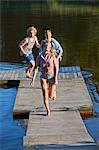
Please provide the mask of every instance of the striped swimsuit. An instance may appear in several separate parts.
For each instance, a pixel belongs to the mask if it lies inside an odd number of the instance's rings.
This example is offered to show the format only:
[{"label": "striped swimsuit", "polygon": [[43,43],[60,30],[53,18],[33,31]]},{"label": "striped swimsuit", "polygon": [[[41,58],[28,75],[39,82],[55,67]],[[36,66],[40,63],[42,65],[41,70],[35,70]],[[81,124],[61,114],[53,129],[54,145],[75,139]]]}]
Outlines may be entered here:
[{"label": "striped swimsuit", "polygon": [[50,81],[54,82],[54,67],[53,60],[54,62],[52,54],[48,54],[44,57],[42,53],[40,54],[39,54],[37,58],[38,64],[41,70],[41,74],[40,79],[45,79],[49,82]]}]

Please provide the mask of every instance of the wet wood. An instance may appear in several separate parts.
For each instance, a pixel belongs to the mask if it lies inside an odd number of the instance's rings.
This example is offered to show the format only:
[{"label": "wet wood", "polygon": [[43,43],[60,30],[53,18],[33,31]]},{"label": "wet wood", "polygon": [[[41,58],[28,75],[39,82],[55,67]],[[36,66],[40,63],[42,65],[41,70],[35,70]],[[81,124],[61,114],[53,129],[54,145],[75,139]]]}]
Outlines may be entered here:
[{"label": "wet wood", "polygon": [[93,113],[94,113],[93,107],[89,107],[91,108],[86,108],[78,110],[80,111],[80,116],[81,114],[82,119],[91,118],[93,117]]}]

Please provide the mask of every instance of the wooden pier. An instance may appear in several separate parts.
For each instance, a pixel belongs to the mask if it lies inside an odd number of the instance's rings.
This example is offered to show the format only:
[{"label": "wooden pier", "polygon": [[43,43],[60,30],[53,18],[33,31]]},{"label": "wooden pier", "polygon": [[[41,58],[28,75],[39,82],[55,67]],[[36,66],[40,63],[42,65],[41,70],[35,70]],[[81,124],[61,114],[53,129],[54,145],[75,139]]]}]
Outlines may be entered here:
[{"label": "wooden pier", "polygon": [[[50,100],[49,103],[50,103],[51,113],[51,117],[49,118],[46,116],[46,112],[44,107],[42,93],[38,77],[36,79],[35,84],[33,88],[30,86],[30,80],[25,78],[25,72],[15,72],[11,73],[10,71],[5,74],[3,70],[0,73],[0,80],[21,80],[18,89],[18,91],[14,107],[14,112],[30,112],[29,119],[29,121],[26,135],[24,138],[24,146],[33,146],[38,145],[38,146],[51,144],[62,145],[70,145],[68,146],[77,145],[90,145],[94,144],[94,141],[88,133],[83,122],[82,118],[81,118],[79,110],[81,110],[88,109],[93,110],[93,108],[91,100],[85,83],[83,78],[79,67],[61,67],[59,73],[59,82],[57,90],[57,100],[54,102]],[[10,77],[9,73],[10,72],[11,76]]]},{"label": "wooden pier", "polygon": [[[0,80],[22,80],[20,81],[24,80],[28,80],[26,77],[26,75],[25,70],[20,69],[19,71],[19,69],[13,70],[14,69],[10,70],[10,69],[11,68],[7,69],[0,70]],[[65,79],[68,78],[66,79],[70,78],[68,79],[73,78],[81,78],[82,76],[80,69],[80,67],[76,66],[72,66],[74,67],[60,67],[59,72],[59,79]]]}]

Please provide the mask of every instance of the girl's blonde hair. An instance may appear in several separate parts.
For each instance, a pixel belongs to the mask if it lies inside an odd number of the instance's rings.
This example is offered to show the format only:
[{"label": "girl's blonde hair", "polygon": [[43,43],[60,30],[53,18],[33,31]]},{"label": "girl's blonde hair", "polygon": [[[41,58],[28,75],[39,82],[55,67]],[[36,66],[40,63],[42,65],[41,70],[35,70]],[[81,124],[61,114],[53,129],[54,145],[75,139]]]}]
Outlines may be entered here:
[{"label": "girl's blonde hair", "polygon": [[36,36],[37,32],[37,29],[34,27],[32,26],[27,29],[27,34],[29,34],[29,32],[33,30]]}]

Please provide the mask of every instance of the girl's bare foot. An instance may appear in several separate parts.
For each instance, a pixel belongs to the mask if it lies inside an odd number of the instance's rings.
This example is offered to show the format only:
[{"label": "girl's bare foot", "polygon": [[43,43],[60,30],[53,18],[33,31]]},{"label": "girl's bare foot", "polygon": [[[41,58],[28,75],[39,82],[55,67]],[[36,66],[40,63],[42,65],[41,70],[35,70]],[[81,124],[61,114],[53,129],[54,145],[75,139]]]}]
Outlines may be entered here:
[{"label": "girl's bare foot", "polygon": [[56,97],[52,97],[52,100],[55,101],[56,101]]},{"label": "girl's bare foot", "polygon": [[49,98],[53,101],[56,101],[56,96],[52,96]]},{"label": "girl's bare foot", "polygon": [[30,83],[31,86],[34,87],[34,81],[32,77],[32,81]]},{"label": "girl's bare foot", "polygon": [[30,73],[27,72],[26,75],[26,77],[32,79],[32,75],[31,77]]},{"label": "girl's bare foot", "polygon": [[47,115],[50,119],[50,111],[47,111]]}]

